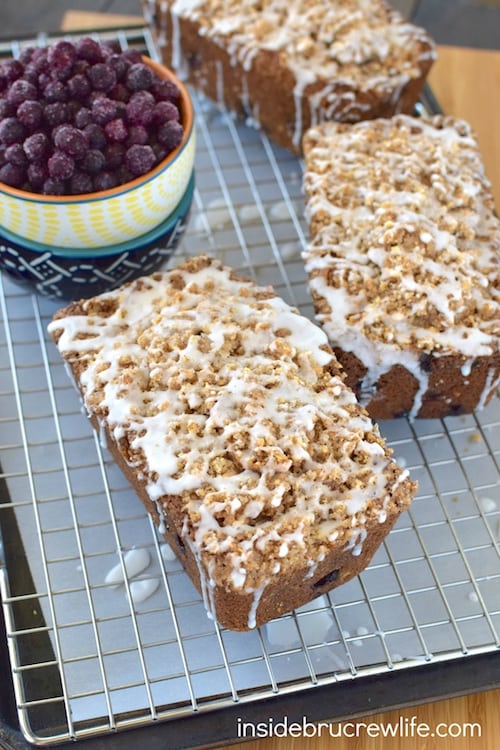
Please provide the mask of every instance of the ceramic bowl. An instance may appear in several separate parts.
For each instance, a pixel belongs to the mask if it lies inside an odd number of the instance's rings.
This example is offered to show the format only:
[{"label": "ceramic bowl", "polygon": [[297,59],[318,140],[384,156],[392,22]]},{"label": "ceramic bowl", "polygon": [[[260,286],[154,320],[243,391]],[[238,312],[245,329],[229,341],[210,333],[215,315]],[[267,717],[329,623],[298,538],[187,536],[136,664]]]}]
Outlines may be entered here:
[{"label": "ceramic bowl", "polygon": [[195,151],[195,133],[193,107],[188,91],[182,83],[170,70],[149,58],[143,57],[144,62],[151,66],[159,77],[173,80],[179,88],[181,119],[184,126],[184,136],[181,144],[151,171],[127,183],[105,191],[74,196],[59,196],[35,194],[0,183],[0,205],[1,227],[28,241],[57,247],[76,248],[99,248],[136,239],[155,229],[171,215],[185,193],[193,171]]},{"label": "ceramic bowl", "polygon": [[20,283],[47,297],[69,301],[92,296],[113,289],[130,280],[157,270],[175,250],[188,222],[194,189],[194,173],[192,173],[186,190],[177,206],[163,222],[137,239],[98,248],[83,249],[60,247],[52,247],[28,241],[2,228],[0,232],[0,268]]}]

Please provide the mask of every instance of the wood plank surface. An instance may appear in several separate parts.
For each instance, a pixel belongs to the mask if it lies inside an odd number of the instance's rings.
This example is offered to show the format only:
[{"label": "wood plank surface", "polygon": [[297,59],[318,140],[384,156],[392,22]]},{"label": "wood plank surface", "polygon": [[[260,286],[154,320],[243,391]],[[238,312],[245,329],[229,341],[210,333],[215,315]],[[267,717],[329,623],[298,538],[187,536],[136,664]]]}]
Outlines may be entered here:
[{"label": "wood plank surface", "polygon": [[500,139],[499,134],[500,108],[500,52],[485,50],[440,46],[438,52],[438,59],[430,72],[429,83],[444,112],[467,120],[472,126],[477,134],[487,176],[492,183],[497,211],[500,211]]},{"label": "wood plank surface", "polygon": [[110,27],[132,26],[143,23],[143,18],[139,15],[131,15],[104,13],[97,13],[89,11],[69,10],[64,15],[61,24],[61,30],[65,31],[84,30],[94,30],[99,28]]},{"label": "wood plank surface", "polygon": [[[497,750],[500,746],[500,689],[497,689],[355,719],[355,722],[371,723],[380,728],[400,725],[405,731],[399,736],[393,737],[370,736],[363,726],[359,726],[359,737],[348,736],[355,728],[345,723],[341,725],[331,724],[333,737],[323,728],[322,736],[312,737],[285,738],[275,737],[258,740],[248,740],[230,746],[230,750],[324,750],[332,748],[336,750]],[[438,60],[432,69],[429,82],[444,112],[469,120],[478,135],[487,174],[493,185],[497,208],[500,208],[500,139],[498,135],[498,123],[500,119],[500,52],[449,47],[440,47]],[[134,24],[141,21],[140,17],[68,11],[64,17],[63,30],[96,29],[104,27]],[[441,737],[411,736],[411,727],[423,722],[433,731],[446,730],[445,724],[455,736]],[[480,737],[477,726],[473,737],[471,728],[463,727],[464,723],[480,724]],[[166,744],[168,748],[168,727],[165,726]],[[466,736],[457,736],[462,727]],[[346,736],[338,736],[344,729]],[[378,731],[372,728],[371,735]],[[205,739],[210,745],[210,736]]]}]

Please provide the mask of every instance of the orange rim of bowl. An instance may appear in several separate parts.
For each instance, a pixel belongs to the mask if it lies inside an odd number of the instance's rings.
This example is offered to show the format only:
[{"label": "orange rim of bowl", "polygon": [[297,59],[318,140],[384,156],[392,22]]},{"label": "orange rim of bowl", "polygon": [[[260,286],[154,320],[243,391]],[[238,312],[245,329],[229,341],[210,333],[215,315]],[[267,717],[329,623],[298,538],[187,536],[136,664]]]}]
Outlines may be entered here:
[{"label": "orange rim of bowl", "polygon": [[180,96],[179,106],[184,133],[181,143],[150,171],[137,177],[130,181],[106,190],[69,196],[57,196],[25,191],[0,182],[0,190],[7,194],[20,198],[28,202],[58,204],[88,202],[95,202],[128,192],[148,182],[176,160],[187,144],[190,138],[194,122],[194,113],[192,101],[186,87],[172,71],[160,63],[148,57],[143,55],[143,61],[162,79],[168,79],[175,83],[179,90]]}]

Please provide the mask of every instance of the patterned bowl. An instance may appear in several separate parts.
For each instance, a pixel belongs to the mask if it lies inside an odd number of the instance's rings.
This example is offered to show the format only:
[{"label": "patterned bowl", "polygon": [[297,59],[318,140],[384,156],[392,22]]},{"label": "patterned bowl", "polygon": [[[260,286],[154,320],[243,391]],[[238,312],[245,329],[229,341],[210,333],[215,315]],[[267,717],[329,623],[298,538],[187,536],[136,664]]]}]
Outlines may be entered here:
[{"label": "patterned bowl", "polygon": [[0,214],[3,228],[28,241],[69,248],[98,248],[136,239],[157,227],[170,216],[186,191],[193,170],[195,151],[195,132],[193,106],[187,89],[170,70],[149,58],[143,57],[144,61],[162,78],[173,80],[179,88],[181,119],[184,126],[184,137],[179,146],[151,171],[127,183],[108,190],[74,196],[58,196],[37,194],[15,188],[0,182]]},{"label": "patterned bowl", "polygon": [[158,269],[175,250],[188,222],[194,191],[195,178],[192,172],[185,192],[174,211],[156,227],[135,240],[99,248],[81,249],[48,246],[27,241],[2,228],[0,232],[0,268],[19,283],[30,288],[47,297],[69,301],[91,296],[113,289],[130,280]]}]

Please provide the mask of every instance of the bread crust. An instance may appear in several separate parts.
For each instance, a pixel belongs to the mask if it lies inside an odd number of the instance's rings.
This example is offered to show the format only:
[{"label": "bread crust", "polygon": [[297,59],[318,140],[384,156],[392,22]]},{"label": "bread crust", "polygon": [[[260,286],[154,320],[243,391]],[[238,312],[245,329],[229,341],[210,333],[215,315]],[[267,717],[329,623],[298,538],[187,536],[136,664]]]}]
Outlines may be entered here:
[{"label": "bread crust", "polygon": [[491,186],[485,175],[477,141],[467,122],[446,116],[418,117],[399,115],[389,120],[381,119],[351,125],[328,123],[310,129],[305,137],[304,189],[310,238],[304,257],[318,322],[322,324],[350,385],[373,419],[390,419],[404,415],[422,418],[436,418],[469,413],[488,405],[500,381],[499,298],[500,223],[495,213]]},{"label": "bread crust", "polygon": [[301,605],[354,577],[366,566],[401,513],[409,507],[417,486],[396,463],[376,428],[343,381],[341,369],[320,330],[277,297],[271,288],[257,286],[214,260],[200,256],[170,271],[140,279],[108,294],[72,304],[56,313],[49,329],[74,378],[94,429],[106,438],[109,450],[158,528],[178,556],[202,597],[208,613],[227,628],[246,631]]}]

